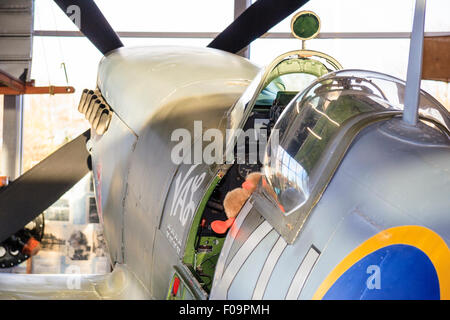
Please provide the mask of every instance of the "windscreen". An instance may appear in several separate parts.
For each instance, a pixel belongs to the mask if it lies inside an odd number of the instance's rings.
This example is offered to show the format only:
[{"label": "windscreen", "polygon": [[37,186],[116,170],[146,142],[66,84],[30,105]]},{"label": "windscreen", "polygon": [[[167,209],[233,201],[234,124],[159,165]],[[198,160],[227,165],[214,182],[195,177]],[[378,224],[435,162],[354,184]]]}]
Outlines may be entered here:
[{"label": "windscreen", "polygon": [[234,129],[238,128],[243,118],[246,110],[251,109],[255,106],[271,106],[274,102],[279,92],[300,92],[310,85],[313,81],[331,71],[321,62],[310,58],[295,58],[289,57],[280,62],[273,68],[269,67],[263,70],[261,70],[245,91],[241,98],[235,104],[230,114],[230,121],[229,128]]}]

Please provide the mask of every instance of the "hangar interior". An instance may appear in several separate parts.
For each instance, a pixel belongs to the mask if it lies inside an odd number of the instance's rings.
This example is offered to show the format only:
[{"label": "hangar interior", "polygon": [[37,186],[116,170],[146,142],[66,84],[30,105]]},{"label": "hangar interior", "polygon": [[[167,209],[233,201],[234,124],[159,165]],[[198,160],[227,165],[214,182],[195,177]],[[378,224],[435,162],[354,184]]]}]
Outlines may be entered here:
[{"label": "hangar interior", "polygon": [[[52,0],[0,0],[0,126],[1,130],[0,171],[3,185],[24,173],[59,147],[89,128],[89,123],[76,108],[83,89],[96,87],[97,67],[102,55],[81,33]],[[373,70],[406,79],[410,36],[414,10],[414,0],[391,0],[368,1],[362,7],[359,0],[311,0],[301,10],[313,10],[321,19],[321,30],[317,38],[307,41],[306,48],[331,53],[345,68]],[[95,0],[97,4],[119,35],[126,46],[165,45],[205,46],[222,30],[252,4],[253,0],[195,0],[143,1]],[[45,231],[40,252],[35,256],[13,267],[4,266],[0,272],[45,274],[66,273],[105,274],[111,271],[96,207],[92,179],[89,173],[72,189],[45,211]],[[261,66],[267,65],[276,57],[285,52],[301,48],[302,43],[290,34],[291,15],[245,49],[240,54]],[[425,28],[425,37],[446,37],[450,37],[450,21],[446,13],[450,12],[450,2],[446,0],[428,1]],[[448,78],[435,78],[431,75],[422,81],[421,86],[450,111],[450,87]],[[28,195],[23,195],[24,202]]]}]

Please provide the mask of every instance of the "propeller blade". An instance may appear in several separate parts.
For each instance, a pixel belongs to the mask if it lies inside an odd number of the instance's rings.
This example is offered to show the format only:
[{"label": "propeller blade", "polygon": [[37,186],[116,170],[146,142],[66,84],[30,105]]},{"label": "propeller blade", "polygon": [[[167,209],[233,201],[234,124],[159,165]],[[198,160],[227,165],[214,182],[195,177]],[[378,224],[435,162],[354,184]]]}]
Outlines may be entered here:
[{"label": "propeller blade", "polygon": [[86,148],[86,143],[90,136],[90,131],[88,130],[75,139],[61,147],[31,169],[12,182],[0,192],[0,243],[14,234],[35,218],[55,202],[74,185],[89,172],[88,163],[89,154]]},{"label": "propeller blade", "polygon": [[212,41],[208,46],[209,47],[222,50],[233,53],[237,53],[248,45],[254,40],[260,37],[270,29],[307,2],[310,0],[259,0],[248,8],[231,24]]},{"label": "propeller blade", "polygon": [[104,55],[110,51],[124,46],[123,44],[102,13],[93,0],[53,0],[63,11],[77,26],[80,30]]}]

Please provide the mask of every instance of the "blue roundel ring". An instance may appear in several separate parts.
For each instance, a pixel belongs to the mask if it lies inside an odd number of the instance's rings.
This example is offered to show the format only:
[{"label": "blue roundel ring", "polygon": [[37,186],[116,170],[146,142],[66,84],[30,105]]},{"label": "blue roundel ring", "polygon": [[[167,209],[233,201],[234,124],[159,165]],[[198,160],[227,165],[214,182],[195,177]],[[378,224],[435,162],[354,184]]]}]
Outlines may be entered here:
[{"label": "blue roundel ring", "polygon": [[387,300],[402,299],[424,300],[437,299],[450,299],[450,251],[445,241],[437,234],[431,230],[420,226],[402,226],[385,230],[365,241],[356,248],[337,265],[321,284],[312,299],[331,299],[336,300],[343,299],[347,300],[360,299],[370,300],[379,299]]},{"label": "blue roundel ring", "polygon": [[381,299],[385,300],[400,299],[426,300],[431,299],[440,299],[440,291],[437,273],[432,263],[426,254],[420,250],[412,246],[398,244],[400,245],[391,245],[380,249],[368,255],[360,260],[344,273],[332,286],[322,299],[362,299],[366,300]]}]

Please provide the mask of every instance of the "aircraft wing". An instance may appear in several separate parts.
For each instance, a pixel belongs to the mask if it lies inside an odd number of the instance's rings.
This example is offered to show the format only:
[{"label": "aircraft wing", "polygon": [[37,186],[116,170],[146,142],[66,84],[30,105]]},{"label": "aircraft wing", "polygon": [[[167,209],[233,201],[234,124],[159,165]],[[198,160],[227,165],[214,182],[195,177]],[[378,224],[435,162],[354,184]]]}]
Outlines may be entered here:
[{"label": "aircraft wing", "polygon": [[125,266],[116,266],[112,273],[101,275],[71,274],[14,274],[6,273],[0,274],[0,300],[45,300],[49,299],[54,300],[94,300],[107,299],[111,300],[126,299],[150,299],[151,297],[144,287]]}]

